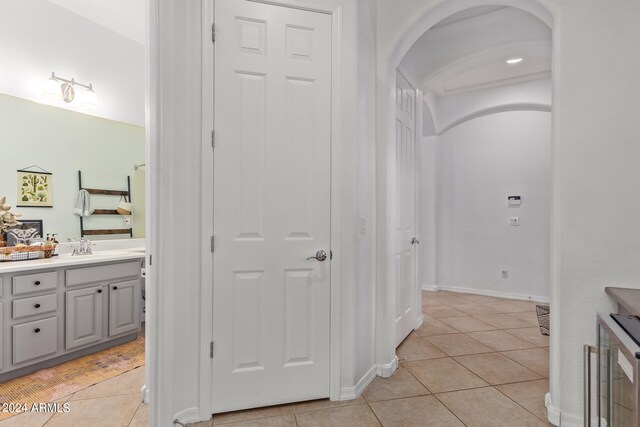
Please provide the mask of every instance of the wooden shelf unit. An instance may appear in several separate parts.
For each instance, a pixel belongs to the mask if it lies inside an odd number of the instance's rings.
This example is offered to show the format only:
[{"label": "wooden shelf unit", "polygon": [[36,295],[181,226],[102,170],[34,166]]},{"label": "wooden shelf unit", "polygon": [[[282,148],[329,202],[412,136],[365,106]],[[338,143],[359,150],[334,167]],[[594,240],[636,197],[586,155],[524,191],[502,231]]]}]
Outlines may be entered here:
[{"label": "wooden shelf unit", "polygon": [[[78,176],[79,190],[86,190],[91,195],[124,197],[126,201],[131,202],[131,183],[130,176],[127,176],[127,191],[119,190],[87,188],[83,188],[82,183],[82,172],[78,170]],[[95,229],[84,229],[84,218],[80,215],[80,223],[81,239],[85,236],[127,234],[131,237],[133,237],[133,228]],[[95,209],[91,215],[102,215],[121,216],[116,209]]]}]

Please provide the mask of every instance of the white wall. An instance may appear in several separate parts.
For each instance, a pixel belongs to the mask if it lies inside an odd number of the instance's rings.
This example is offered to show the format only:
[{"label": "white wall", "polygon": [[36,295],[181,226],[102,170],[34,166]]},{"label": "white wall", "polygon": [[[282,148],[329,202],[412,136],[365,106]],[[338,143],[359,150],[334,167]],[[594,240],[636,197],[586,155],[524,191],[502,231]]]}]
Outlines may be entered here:
[{"label": "white wall", "polygon": [[[492,3],[521,7],[538,15],[554,25],[554,96],[552,150],[552,177],[551,382],[551,419],[557,424],[561,416],[563,427],[582,425],[582,344],[595,342],[595,318],[597,311],[608,311],[614,308],[602,289],[607,285],[640,288],[640,223],[637,219],[640,208],[640,198],[628,196],[636,193],[640,183],[640,169],[637,164],[640,153],[640,146],[637,142],[638,100],[640,96],[640,49],[640,27],[636,24],[640,11],[640,3],[634,0],[620,0],[613,6],[606,2],[586,2],[582,0],[502,0]],[[377,148],[383,148],[391,135],[388,97],[393,71],[412,43],[431,25],[448,15],[462,9],[488,3],[480,0],[438,2],[434,0],[378,1],[378,137],[385,139]],[[379,277],[386,277],[384,266],[378,265]],[[378,195],[387,196],[383,190]]]},{"label": "white wall", "polygon": [[358,383],[375,364],[374,344],[375,340],[375,265],[372,261],[375,257],[375,83],[375,37],[376,11],[375,2],[368,0],[358,0],[358,128],[358,205],[357,232],[359,236],[357,261],[358,271],[358,278],[355,292],[356,310],[354,351],[356,355],[353,384]]},{"label": "white wall", "polygon": [[[23,219],[43,219],[44,233],[57,233],[59,241],[80,237],[79,219],[72,211],[78,190],[78,170],[83,171],[83,187],[127,190],[127,176],[133,176],[133,165],[145,162],[144,146],[145,130],[141,127],[99,118],[6,95],[0,93],[0,143],[2,147],[2,167],[0,171],[0,195],[6,195],[9,204],[15,207],[17,194],[16,171],[32,165],[38,165],[53,174],[53,208],[13,208],[23,214]],[[124,228],[122,216],[96,216],[85,219],[85,228]],[[120,198],[103,196],[91,196],[91,208],[115,209]],[[91,236],[91,239],[124,238],[124,234],[109,236]]]},{"label": "white wall", "polygon": [[3,63],[0,69],[0,92],[25,99],[46,102],[42,96],[43,86],[52,72],[66,79],[75,78],[78,82],[86,84],[92,83],[99,100],[99,108],[87,109],[74,102],[68,104],[62,101],[55,101],[55,106],[144,127],[145,78],[144,46],[124,36],[46,0],[33,0],[15,1],[5,0],[1,2],[0,25],[0,57]]},{"label": "white wall", "polygon": [[[523,298],[530,297],[538,301],[547,301],[549,296],[550,224],[550,159],[551,114],[546,112],[513,111],[494,114],[474,119],[453,128],[439,137],[437,220],[437,284],[442,287],[457,288]],[[507,195],[520,195],[522,199],[521,207],[507,207]],[[520,226],[508,226],[508,217],[519,217]],[[501,270],[508,270],[508,279],[501,278]]]}]

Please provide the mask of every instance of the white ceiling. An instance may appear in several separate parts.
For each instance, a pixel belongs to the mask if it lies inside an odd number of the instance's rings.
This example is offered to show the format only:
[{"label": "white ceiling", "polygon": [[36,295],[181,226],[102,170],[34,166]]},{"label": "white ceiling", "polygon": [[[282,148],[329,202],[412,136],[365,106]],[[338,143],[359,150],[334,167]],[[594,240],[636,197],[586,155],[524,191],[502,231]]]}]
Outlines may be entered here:
[{"label": "white ceiling", "polygon": [[48,0],[51,2],[107,28],[132,40],[142,44],[146,43],[146,4],[145,0]]},{"label": "white ceiling", "polygon": [[[424,92],[439,96],[527,81],[548,77],[551,71],[551,29],[533,15],[514,8],[492,6],[472,8],[446,18],[424,34],[413,46],[402,61],[401,67],[420,87]],[[513,57],[523,57],[524,61],[515,65],[506,65],[506,60]]]}]

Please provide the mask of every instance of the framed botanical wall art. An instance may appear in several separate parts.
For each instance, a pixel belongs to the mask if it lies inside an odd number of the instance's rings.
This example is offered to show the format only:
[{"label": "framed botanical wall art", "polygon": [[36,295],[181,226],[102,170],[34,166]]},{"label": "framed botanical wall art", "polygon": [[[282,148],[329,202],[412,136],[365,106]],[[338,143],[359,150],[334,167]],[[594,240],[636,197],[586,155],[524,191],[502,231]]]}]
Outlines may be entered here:
[{"label": "framed botanical wall art", "polygon": [[16,206],[21,207],[53,207],[53,177],[51,173],[44,171],[36,172],[23,169],[17,171],[17,201]]}]

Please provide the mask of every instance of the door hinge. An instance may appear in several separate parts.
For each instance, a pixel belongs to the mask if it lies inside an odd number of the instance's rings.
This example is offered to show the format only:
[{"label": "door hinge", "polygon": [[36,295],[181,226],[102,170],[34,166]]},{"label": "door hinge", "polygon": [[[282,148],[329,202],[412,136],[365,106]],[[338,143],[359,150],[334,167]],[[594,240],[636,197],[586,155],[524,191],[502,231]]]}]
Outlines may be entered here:
[{"label": "door hinge", "polygon": [[330,251],[330,255],[329,259],[332,260],[333,258],[333,253],[331,249]]},{"label": "door hinge", "polygon": [[215,23],[212,23],[212,43],[215,43]]},{"label": "door hinge", "polygon": [[214,359],[214,341],[211,341],[210,344],[210,358]]},{"label": "door hinge", "polygon": [[215,236],[211,236],[211,252],[214,252],[215,250]]},{"label": "door hinge", "polygon": [[212,130],[211,133],[211,144],[212,148],[215,148],[215,130]]},{"label": "door hinge", "polygon": [[149,255],[149,264],[151,267],[152,263],[152,255]]}]

